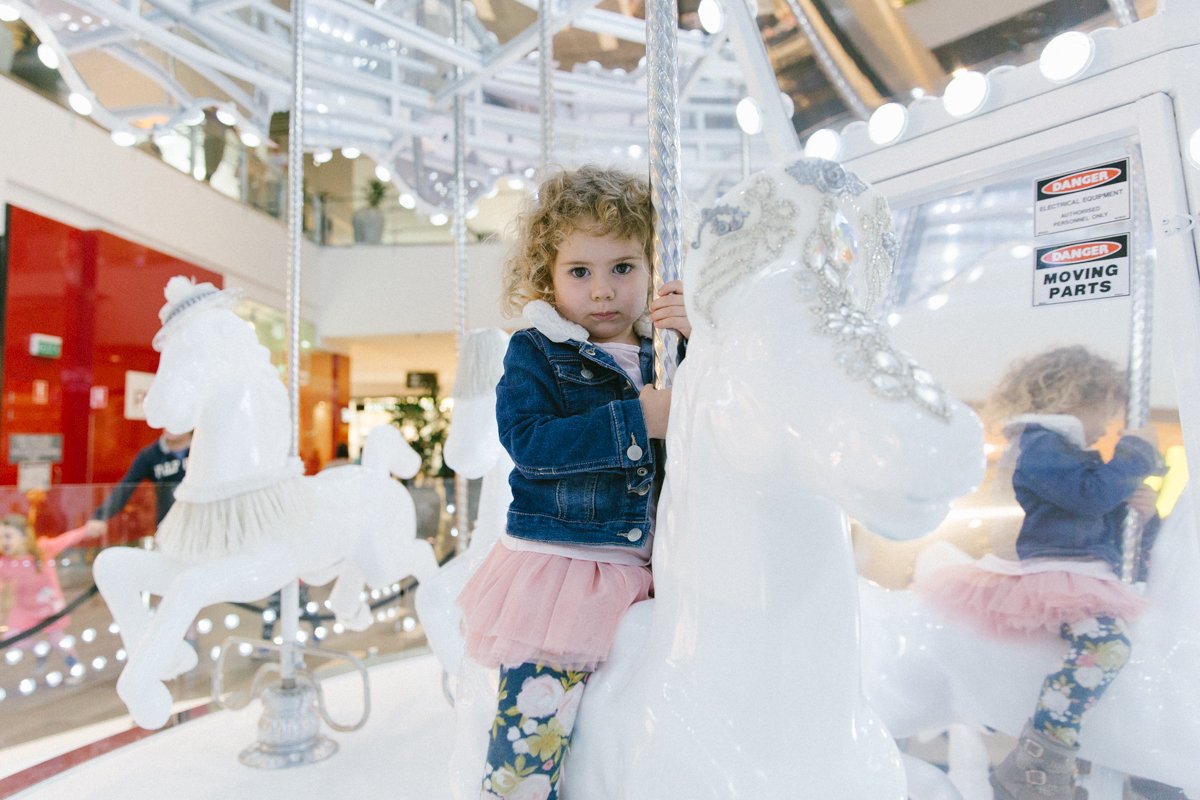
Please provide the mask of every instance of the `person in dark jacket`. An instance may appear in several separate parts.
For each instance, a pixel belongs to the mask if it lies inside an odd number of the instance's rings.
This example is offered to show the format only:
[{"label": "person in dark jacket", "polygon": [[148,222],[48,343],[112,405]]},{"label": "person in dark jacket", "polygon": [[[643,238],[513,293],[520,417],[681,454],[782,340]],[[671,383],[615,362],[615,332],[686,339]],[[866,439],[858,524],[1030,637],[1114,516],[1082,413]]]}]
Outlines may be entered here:
[{"label": "person in dark jacket", "polygon": [[125,474],[102,504],[96,509],[87,525],[93,536],[101,536],[107,533],[107,521],[124,509],[133,493],[144,480],[154,484],[156,497],[156,526],[162,521],[174,502],[174,491],[185,475],[192,434],[191,430],[177,436],[164,431],[159,438],[139,451]]}]

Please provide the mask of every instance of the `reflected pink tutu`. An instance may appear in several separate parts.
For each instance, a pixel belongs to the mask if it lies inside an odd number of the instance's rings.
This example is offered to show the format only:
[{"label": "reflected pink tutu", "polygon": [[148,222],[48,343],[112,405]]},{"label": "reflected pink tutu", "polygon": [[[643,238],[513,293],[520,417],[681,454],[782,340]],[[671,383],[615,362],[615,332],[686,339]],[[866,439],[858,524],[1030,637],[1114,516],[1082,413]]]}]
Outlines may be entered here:
[{"label": "reflected pink tutu", "polygon": [[913,588],[946,616],[970,625],[989,635],[1008,638],[1044,631],[1058,634],[1062,624],[1100,615],[1115,616],[1127,621],[1141,614],[1148,602],[1121,582],[1060,570],[1052,570],[1015,574],[993,572],[973,564],[959,564],[942,567],[918,578]]},{"label": "reflected pink tutu", "polygon": [[607,563],[534,552],[510,550],[498,541],[457,598],[464,615],[467,656],[488,667],[513,666],[529,662],[544,663],[562,669],[592,671],[607,658],[621,618],[630,606],[648,597],[653,583],[649,567]]}]

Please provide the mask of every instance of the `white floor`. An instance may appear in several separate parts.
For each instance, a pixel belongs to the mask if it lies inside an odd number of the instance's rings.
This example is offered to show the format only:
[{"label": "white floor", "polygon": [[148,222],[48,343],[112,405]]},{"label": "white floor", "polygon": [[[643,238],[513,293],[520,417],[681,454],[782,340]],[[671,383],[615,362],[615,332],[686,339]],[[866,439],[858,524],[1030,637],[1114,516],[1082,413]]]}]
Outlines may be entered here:
[{"label": "white floor", "polygon": [[[258,770],[240,765],[238,753],[256,742],[256,727],[262,706],[256,701],[240,711],[213,713],[116,750],[71,769],[12,797],[22,800],[164,800],[245,800],[388,797],[394,800],[450,800],[447,779],[448,747],[453,738],[454,717],[441,692],[441,667],[431,654],[373,666],[370,670],[372,713],[364,728],[349,734],[325,733],[339,744],[338,753],[320,763],[281,770]],[[346,674],[322,682],[328,710],[339,720],[351,721],[359,712],[361,688],[357,674]]]}]

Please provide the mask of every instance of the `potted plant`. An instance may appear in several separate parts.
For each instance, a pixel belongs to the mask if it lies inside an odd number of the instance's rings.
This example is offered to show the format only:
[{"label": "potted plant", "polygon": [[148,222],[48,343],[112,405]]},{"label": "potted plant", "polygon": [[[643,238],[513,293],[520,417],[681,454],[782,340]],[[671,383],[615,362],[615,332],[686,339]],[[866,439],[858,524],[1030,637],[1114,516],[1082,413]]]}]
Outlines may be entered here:
[{"label": "potted plant", "polygon": [[384,182],[377,179],[373,179],[368,182],[365,198],[367,205],[354,213],[352,219],[354,234],[356,243],[377,244],[381,243],[384,225],[384,214],[380,207],[388,191],[388,185]]}]

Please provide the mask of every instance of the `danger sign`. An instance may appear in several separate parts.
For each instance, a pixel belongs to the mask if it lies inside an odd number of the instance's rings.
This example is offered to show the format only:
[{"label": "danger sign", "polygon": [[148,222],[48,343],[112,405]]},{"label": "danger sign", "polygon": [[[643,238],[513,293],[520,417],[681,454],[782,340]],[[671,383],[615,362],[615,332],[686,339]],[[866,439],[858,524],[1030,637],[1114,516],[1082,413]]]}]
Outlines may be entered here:
[{"label": "danger sign", "polygon": [[1033,306],[1039,306],[1130,295],[1129,250],[1128,234],[1123,233],[1094,239],[1036,249],[1033,294]]},{"label": "danger sign", "polygon": [[1039,236],[1123,220],[1130,218],[1130,199],[1128,187],[1129,159],[1123,159],[1109,163],[1086,168],[1036,181],[1035,235]]}]

